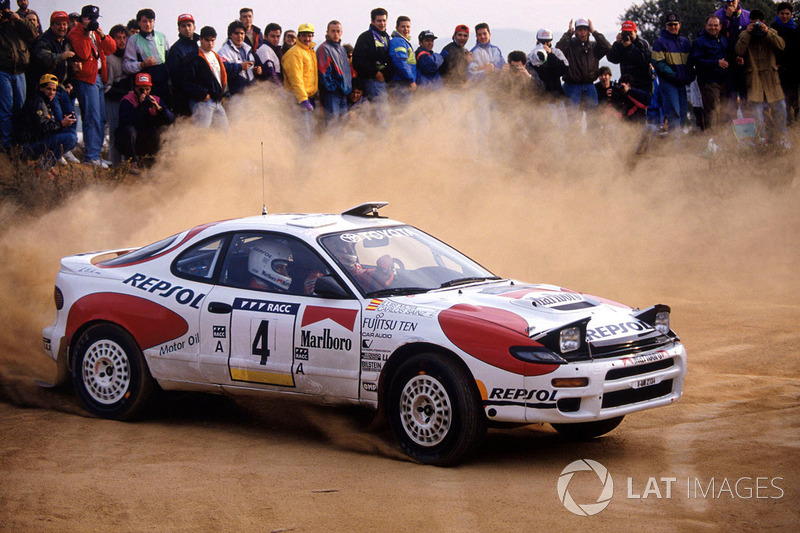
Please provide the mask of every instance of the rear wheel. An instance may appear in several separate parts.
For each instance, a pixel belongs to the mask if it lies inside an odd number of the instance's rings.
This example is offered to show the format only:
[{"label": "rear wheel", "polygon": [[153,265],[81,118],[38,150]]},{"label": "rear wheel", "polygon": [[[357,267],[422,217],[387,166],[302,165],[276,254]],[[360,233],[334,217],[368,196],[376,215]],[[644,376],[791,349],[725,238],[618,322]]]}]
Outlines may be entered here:
[{"label": "rear wheel", "polygon": [[412,356],[400,366],[391,383],[388,394],[387,415],[394,434],[406,454],[422,463],[443,466],[456,464],[476,448],[486,433],[486,420],[481,410],[480,400],[471,377],[466,369],[437,354],[427,353]]},{"label": "rear wheel", "polygon": [[141,413],[154,389],[154,383],[140,349],[130,334],[118,327],[108,324],[103,324],[91,328],[84,332],[76,344],[72,364],[72,379],[77,395],[86,408],[94,414],[104,418],[123,420],[134,419]]},{"label": "rear wheel", "polygon": [[623,416],[603,420],[579,423],[551,424],[554,429],[564,436],[572,440],[579,441],[583,441],[590,440],[605,434],[616,428],[622,422]]}]

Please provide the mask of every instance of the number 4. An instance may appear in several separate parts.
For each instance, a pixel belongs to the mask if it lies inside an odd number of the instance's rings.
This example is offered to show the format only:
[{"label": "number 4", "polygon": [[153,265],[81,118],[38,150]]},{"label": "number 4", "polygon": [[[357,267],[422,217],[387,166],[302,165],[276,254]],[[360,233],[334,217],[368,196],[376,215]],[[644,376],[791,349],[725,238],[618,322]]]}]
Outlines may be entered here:
[{"label": "number 4", "polygon": [[268,342],[269,322],[265,320],[262,320],[255,335],[252,346],[252,354],[261,356],[260,365],[265,365],[270,354],[270,351],[268,347]]}]

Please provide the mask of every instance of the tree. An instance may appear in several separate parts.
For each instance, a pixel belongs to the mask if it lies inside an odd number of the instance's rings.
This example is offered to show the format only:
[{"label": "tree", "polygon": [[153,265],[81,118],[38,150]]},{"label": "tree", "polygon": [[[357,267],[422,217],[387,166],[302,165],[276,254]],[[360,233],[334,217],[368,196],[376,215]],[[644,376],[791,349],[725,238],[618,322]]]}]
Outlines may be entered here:
[{"label": "tree", "polygon": [[[667,14],[672,12],[679,13],[682,22],[681,33],[692,40],[704,28],[707,17],[715,12],[719,6],[719,2],[715,0],[646,0],[638,4],[633,5],[620,17],[620,21],[631,20],[635,22],[639,28],[639,34],[652,44],[664,28]],[[764,12],[769,25],[776,14],[776,3],[771,0],[740,0],[741,5],[745,9],[750,10],[758,8]],[[800,22],[800,0],[793,2],[795,20]]]}]

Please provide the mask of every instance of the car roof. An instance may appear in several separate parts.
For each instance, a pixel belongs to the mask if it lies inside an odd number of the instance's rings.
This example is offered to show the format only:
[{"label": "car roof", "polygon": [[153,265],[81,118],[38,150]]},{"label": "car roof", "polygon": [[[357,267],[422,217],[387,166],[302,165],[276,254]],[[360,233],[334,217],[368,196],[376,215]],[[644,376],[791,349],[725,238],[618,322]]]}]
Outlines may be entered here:
[{"label": "car roof", "polygon": [[356,231],[379,227],[388,227],[404,224],[401,222],[380,216],[376,212],[386,202],[370,202],[354,207],[340,214],[320,213],[300,213],[268,214],[221,221],[210,225],[202,225],[190,230],[190,234],[202,233],[207,236],[206,230],[211,230],[214,234],[232,231],[277,231],[314,238],[320,235],[345,231]]}]

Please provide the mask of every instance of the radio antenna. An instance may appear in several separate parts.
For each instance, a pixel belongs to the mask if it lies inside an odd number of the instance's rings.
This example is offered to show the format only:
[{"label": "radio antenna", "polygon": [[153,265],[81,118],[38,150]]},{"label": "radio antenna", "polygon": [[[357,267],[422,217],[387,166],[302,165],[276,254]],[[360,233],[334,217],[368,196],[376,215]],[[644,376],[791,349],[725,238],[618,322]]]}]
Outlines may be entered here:
[{"label": "radio antenna", "polygon": [[261,159],[262,181],[262,216],[267,215],[267,211],[265,197],[265,186],[264,163],[264,144],[262,140],[261,145]]}]

